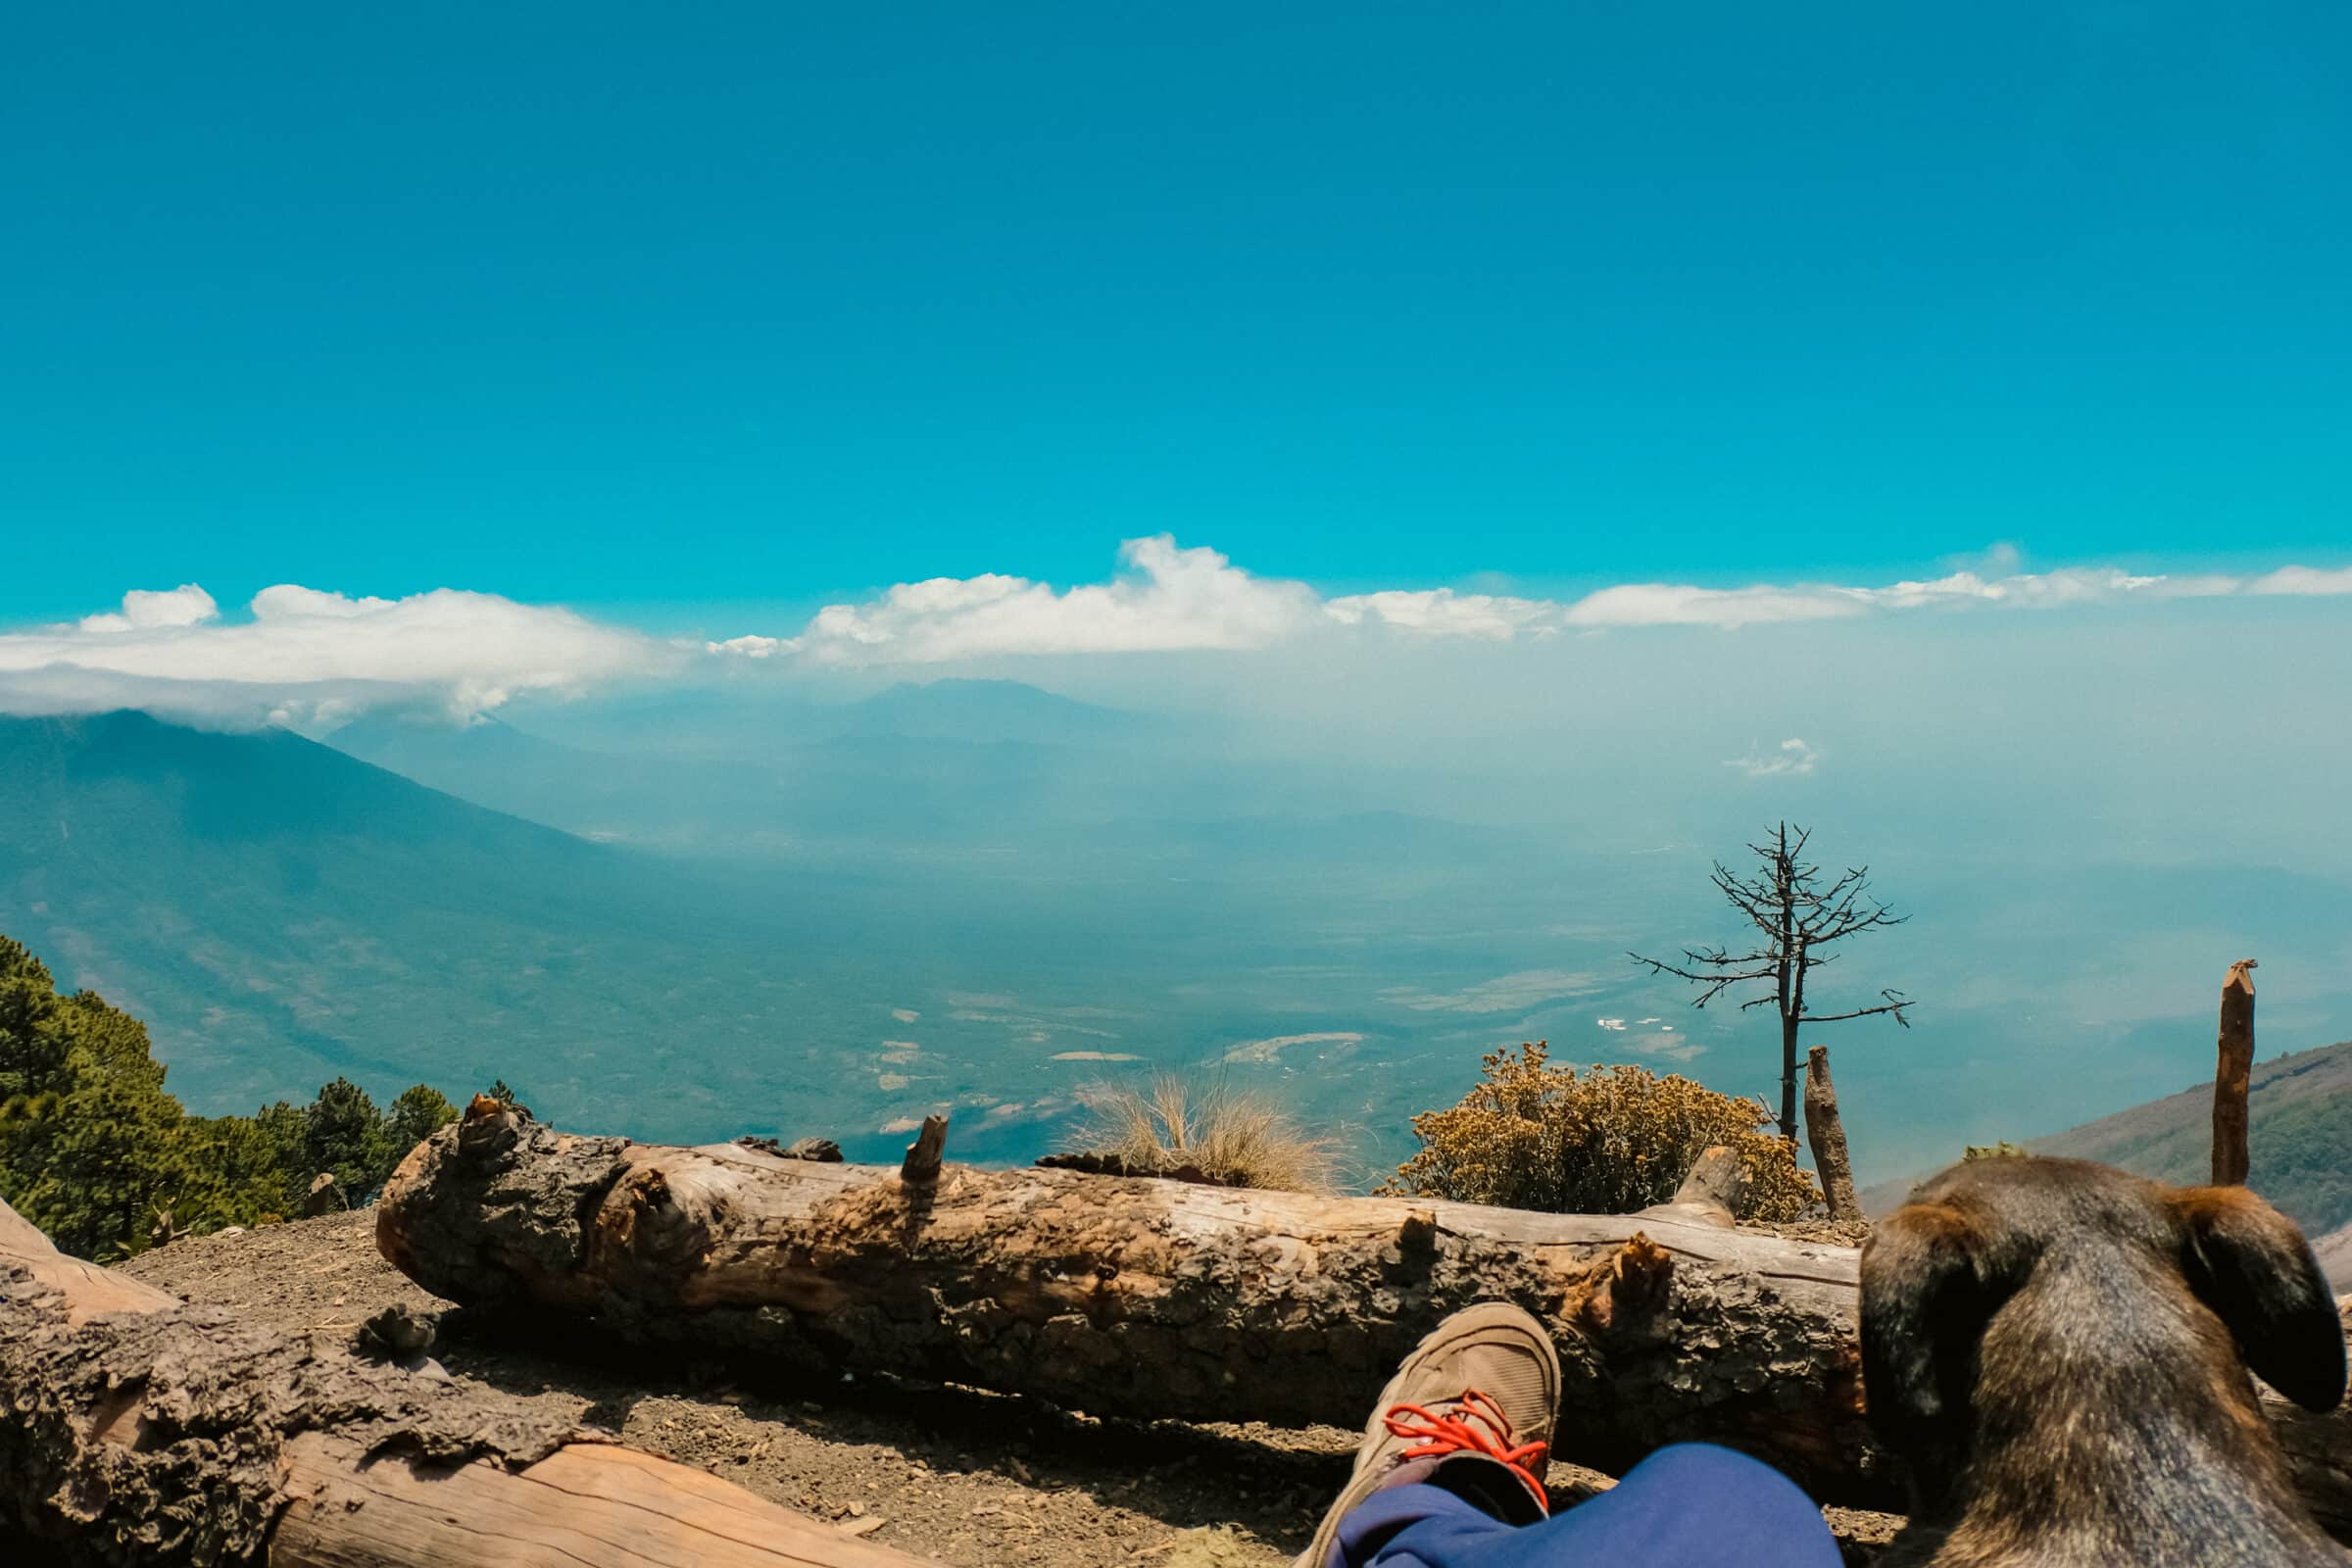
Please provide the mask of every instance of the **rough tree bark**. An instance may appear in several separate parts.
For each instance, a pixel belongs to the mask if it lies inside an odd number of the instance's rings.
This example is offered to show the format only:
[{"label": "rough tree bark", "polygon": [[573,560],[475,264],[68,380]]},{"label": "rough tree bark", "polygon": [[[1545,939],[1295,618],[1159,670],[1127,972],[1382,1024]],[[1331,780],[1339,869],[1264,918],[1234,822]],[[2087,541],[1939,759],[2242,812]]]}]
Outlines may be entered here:
[{"label": "rough tree bark", "polygon": [[2248,1139],[2250,1071],[2254,1054],[2254,1018],[2255,991],[2250,972],[2258,962],[2249,958],[2230,965],[2223,985],[2220,1007],[2217,1073],[2213,1110],[2212,1181],[2216,1185],[2244,1185],[2251,1169]]},{"label": "rough tree bark", "polygon": [[187,1306],[140,1282],[58,1253],[37,1230],[0,1202],[0,1553],[11,1524],[39,1542],[40,1563],[128,1565],[267,1563],[268,1568],[921,1568],[920,1560],[796,1515],[700,1472],[624,1447],[574,1441],[567,1421],[523,1401],[429,1373],[358,1357],[338,1347],[259,1332],[219,1309]]},{"label": "rough tree bark", "polygon": [[1816,1045],[1808,1052],[1804,1102],[1805,1129],[1832,1221],[1860,1221],[1863,1217],[1852,1177],[1847,1149],[1829,1065],[1827,1047]]},{"label": "rough tree bark", "polygon": [[[1047,1170],[980,1171],[953,1164],[911,1186],[891,1169],[784,1160],[730,1146],[688,1149],[572,1136],[495,1109],[445,1129],[411,1154],[386,1188],[377,1228],[383,1252],[430,1290],[465,1302],[589,1316],[619,1340],[760,1352],[821,1368],[889,1371],[1038,1396],[1101,1414],[1358,1424],[1378,1388],[1416,1338],[1453,1307],[1494,1296],[1519,1301],[1551,1325],[1567,1373],[1555,1453],[1615,1472],[1664,1441],[1706,1437],[1767,1455],[1827,1500],[1886,1501],[1898,1485],[1861,1422],[1854,1250],[1718,1227],[1701,1193],[1638,1216],[1546,1215],[1411,1199],[1333,1199]],[[2352,1536],[2352,1415],[2289,1416],[2278,1406],[2304,1494],[2330,1529]]]},{"label": "rough tree bark", "polygon": [[1519,1301],[1552,1323],[1569,1371],[1558,1452],[1612,1469],[1674,1438],[1713,1438],[1765,1453],[1802,1478],[1849,1495],[1889,1495],[1864,1438],[1852,1330],[1856,1262],[1852,1250],[1719,1228],[1709,1215],[1552,1216],[1420,1200],[1334,1199],[1036,1169],[985,1172],[953,1164],[916,1184],[886,1168],[791,1162],[733,1146],[683,1149],[564,1135],[493,1105],[420,1144],[390,1180],[377,1213],[381,1250],[427,1289],[463,1302],[589,1315],[621,1339],[754,1350],[815,1367],[883,1370],[1038,1396],[1098,1414],[1360,1424],[1368,1400],[1417,1338],[1454,1307],[1496,1296]]}]

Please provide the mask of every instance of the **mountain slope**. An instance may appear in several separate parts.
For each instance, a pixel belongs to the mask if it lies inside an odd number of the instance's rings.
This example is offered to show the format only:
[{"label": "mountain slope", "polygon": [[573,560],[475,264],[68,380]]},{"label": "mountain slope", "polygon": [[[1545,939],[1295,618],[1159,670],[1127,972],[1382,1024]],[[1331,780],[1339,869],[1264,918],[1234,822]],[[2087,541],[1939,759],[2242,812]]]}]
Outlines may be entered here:
[{"label": "mountain slope", "polygon": [[[2316,1238],[2352,1220],[2352,1042],[2271,1058],[2254,1066],[2249,1087],[2251,1185]],[[2096,1160],[2178,1185],[2202,1183],[2210,1177],[2212,1088],[2210,1082],[2027,1144],[2034,1153]],[[1876,1213],[1898,1204],[1914,1179],[1879,1185],[1868,1196],[1868,1206]]]},{"label": "mountain slope", "polygon": [[[2352,1042],[2280,1056],[2255,1065],[2251,1076],[2249,1148],[2252,1167],[2249,1184],[2315,1236],[2352,1220]],[[2172,1183],[2199,1183],[2210,1176],[2212,1089],[2208,1083],[2031,1144],[2035,1152],[2100,1160]]]},{"label": "mountain slope", "polygon": [[308,1092],[324,1078],[345,1072],[380,1092],[424,1078],[458,1097],[498,1075],[608,1118],[629,1105],[672,1037],[750,1045],[761,1011],[709,982],[728,976],[754,994],[741,957],[748,942],[771,955],[793,940],[782,914],[761,920],[723,888],[658,875],[615,852],[457,800],[284,732],[210,735],[124,712],[83,718],[0,720],[0,927],[49,957],[63,984],[96,989],[149,1021],[178,1093],[213,1112]]},{"label": "mountain slope", "polygon": [[712,835],[716,823],[776,835],[787,831],[788,807],[773,766],[702,759],[678,760],[641,751],[633,754],[583,749],[531,734],[490,717],[460,727],[437,717],[370,715],[337,730],[325,742],[334,750],[464,800],[598,839],[685,848]]},{"label": "mountain slope", "polygon": [[[1340,807],[1195,820],[1184,776],[1147,758],[1086,764],[1087,748],[857,735],[809,743],[789,781],[836,848],[768,852],[737,822],[725,857],[673,858],[577,838],[474,806],[288,733],[203,734],[128,713],[81,719],[0,721],[0,929],[41,953],[69,988],[93,988],[145,1020],[185,1102],[208,1115],[303,1095],[340,1072],[383,1097],[421,1079],[458,1098],[502,1076],[552,1121],[684,1144],[765,1131],[837,1137],[856,1157],[895,1156],[923,1114],[953,1108],[959,1158],[1028,1159],[1050,1148],[1080,1088],[1108,1074],[1187,1065],[1282,1084],[1304,1117],[1362,1128],[1370,1166],[1392,1162],[1410,1110],[1453,1101],[1498,1034],[1562,1037],[1595,1006],[1593,969],[1616,950],[1612,908],[1634,898],[1590,867],[1529,856],[1506,835]],[[482,756],[589,776],[626,761],[481,725],[382,744],[482,743]],[[1592,884],[1578,902],[1592,935],[1558,929],[1558,877]],[[653,755],[641,760],[688,785],[709,760]],[[1234,1054],[1269,1040],[1288,1042],[1278,1058]]]}]

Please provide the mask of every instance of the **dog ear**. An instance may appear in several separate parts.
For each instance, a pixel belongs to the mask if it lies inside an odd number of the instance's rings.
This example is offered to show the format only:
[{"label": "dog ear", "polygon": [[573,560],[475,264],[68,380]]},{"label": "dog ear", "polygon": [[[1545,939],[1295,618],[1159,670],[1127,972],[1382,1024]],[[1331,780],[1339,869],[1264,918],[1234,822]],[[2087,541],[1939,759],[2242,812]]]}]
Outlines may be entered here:
[{"label": "dog ear", "polygon": [[1982,1276],[1983,1236],[1969,1220],[1948,1204],[1913,1202],[1901,1208],[1875,1229],[1861,1255],[1860,1334],[1869,1419],[1891,1448],[1906,1458],[1923,1487],[1957,1468],[1971,1425],[1970,1403],[1979,1342],[1989,1314],[1989,1294]]},{"label": "dog ear", "polygon": [[2246,1364],[2274,1388],[2309,1409],[2334,1409],[2345,1394],[2347,1373],[2343,1331],[2330,1291],[2304,1237],[2292,1222],[2246,1189],[2203,1186],[2170,1194],[2168,1202],[2183,1233],[2183,1271],[2194,1293],[2227,1324]]}]

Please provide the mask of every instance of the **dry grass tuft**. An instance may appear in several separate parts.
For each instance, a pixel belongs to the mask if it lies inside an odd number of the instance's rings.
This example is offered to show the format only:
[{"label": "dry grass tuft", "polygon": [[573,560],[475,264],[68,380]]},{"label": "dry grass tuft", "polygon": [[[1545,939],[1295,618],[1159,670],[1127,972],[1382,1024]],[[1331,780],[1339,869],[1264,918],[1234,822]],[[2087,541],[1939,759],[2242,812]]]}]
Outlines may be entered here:
[{"label": "dry grass tuft", "polygon": [[1073,1130],[1069,1151],[1119,1159],[1130,1171],[1165,1174],[1192,1166],[1217,1184],[1270,1190],[1328,1192],[1334,1189],[1336,1141],[1309,1134],[1265,1096],[1219,1085],[1200,1092],[1177,1076],[1162,1074],[1147,1085],[1096,1083],[1078,1092],[1088,1115]]}]

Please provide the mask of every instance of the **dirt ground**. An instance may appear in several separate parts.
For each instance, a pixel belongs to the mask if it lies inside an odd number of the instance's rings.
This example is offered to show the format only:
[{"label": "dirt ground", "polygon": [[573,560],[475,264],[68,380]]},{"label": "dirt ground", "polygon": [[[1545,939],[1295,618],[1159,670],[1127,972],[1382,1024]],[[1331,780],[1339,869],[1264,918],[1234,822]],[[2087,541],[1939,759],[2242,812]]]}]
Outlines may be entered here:
[{"label": "dirt ground", "polygon": [[[344,1339],[386,1304],[445,1312],[434,1355],[453,1375],[569,1406],[576,1420],[847,1529],[960,1568],[1035,1563],[1059,1568],[1273,1568],[1300,1551],[1349,1466],[1356,1437],[1337,1429],[1109,1422],[976,1391],[843,1379],[818,1385],[736,1384],[725,1367],[617,1355],[600,1348],[517,1343],[422,1291],[378,1256],[369,1213],[365,1211],[172,1244],[133,1260],[124,1271],[188,1299],[229,1306],[286,1331]],[[1854,1562],[1890,1531],[1892,1520],[1831,1511]],[[1571,1502],[1610,1484],[1596,1473],[1555,1465],[1551,1478],[1557,1502]]]}]

